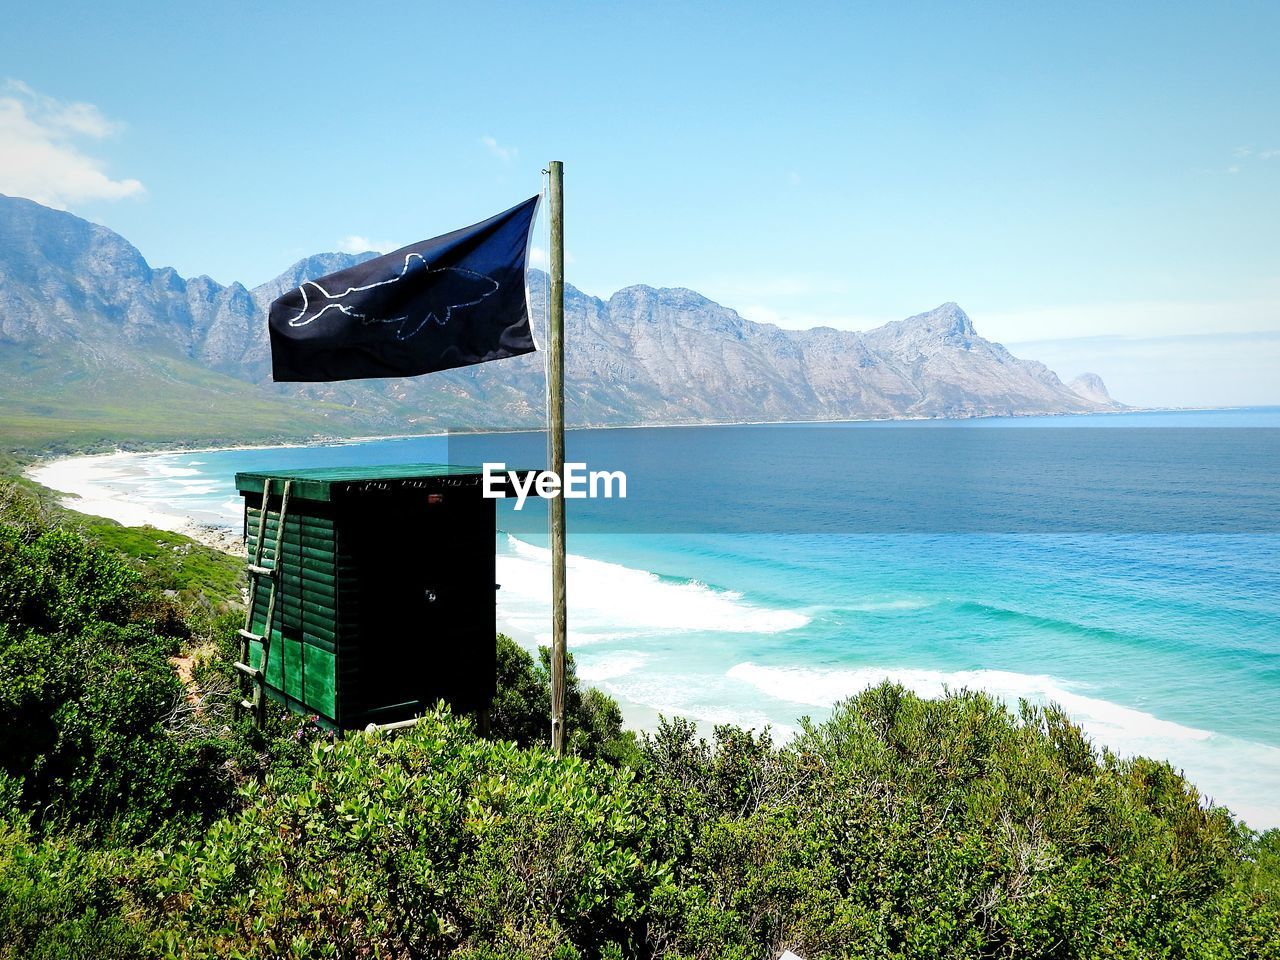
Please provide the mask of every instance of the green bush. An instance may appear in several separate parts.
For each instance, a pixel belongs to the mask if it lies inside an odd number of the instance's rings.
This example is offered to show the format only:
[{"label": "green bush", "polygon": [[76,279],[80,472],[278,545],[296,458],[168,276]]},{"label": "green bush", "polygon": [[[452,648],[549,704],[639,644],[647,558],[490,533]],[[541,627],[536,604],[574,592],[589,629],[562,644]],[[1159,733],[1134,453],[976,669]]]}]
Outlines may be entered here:
[{"label": "green bush", "polygon": [[0,960],[133,960],[144,955],[147,933],[126,919],[120,897],[119,875],[126,855],[86,850],[69,841],[36,840],[22,821],[0,820]]},{"label": "green bush", "polygon": [[121,560],[70,531],[29,519],[20,524],[0,522],[0,770],[19,784],[18,805],[36,817],[41,828],[77,825],[102,838],[137,839],[188,820],[222,813],[232,793],[225,768],[225,744],[192,720],[184,689],[169,661],[186,626]]},{"label": "green bush", "polygon": [[139,588],[139,578],[109,553],[90,547],[83,539],[70,532],[56,527],[34,533],[0,522],[0,622],[10,627],[48,632],[78,632],[90,624],[127,622]]},{"label": "green bush", "polygon": [[1067,957],[1280,957],[1280,900],[1264,886],[1271,841],[1253,841],[1222,809],[1205,809],[1195,791],[1166,764],[1096,755],[1081,733],[1058,710],[1025,707],[1017,717],[985,695],[965,692],[929,702],[888,683],[843,703],[826,724],[807,724],[798,740],[779,750],[762,738],[731,728],[717,728],[714,745],[698,740],[688,722],[668,723],[645,741],[645,781],[657,791],[667,853],[675,859],[676,899],[664,906],[657,941],[682,956],[775,957],[785,946],[804,956],[951,957],[1034,956]]},{"label": "green bush", "polygon": [[[441,709],[404,734],[331,736],[302,718],[271,710],[264,729],[229,722],[235,623],[214,601],[194,619],[158,594],[132,564],[187,564],[182,550],[123,558],[55,522],[40,499],[0,492],[0,809],[15,811],[0,823],[0,957],[446,957],[490,960],[649,957],[770,960],[787,947],[807,958],[1280,958],[1280,830],[1256,835],[1210,805],[1169,764],[1099,753],[1059,709],[1024,706],[1015,713],[983,694],[961,692],[928,702],[891,683],[868,689],[781,747],[764,734],[719,726],[708,743],[687,720],[669,721],[638,743],[611,697],[581,688],[571,662],[565,684],[570,756],[558,761],[547,752],[550,700],[549,652],[533,657],[508,638],[498,637],[498,687],[489,742]],[[170,656],[198,646],[191,689],[177,679]]]},{"label": "green bush", "polygon": [[[540,647],[537,661],[509,636],[500,633],[497,637],[497,693],[491,711],[491,732],[494,737],[511,740],[522,746],[550,745],[551,681],[550,647]],[[623,717],[617,702],[597,688],[581,689],[572,654],[567,654],[565,712],[568,735],[566,745],[568,752],[589,759],[600,758],[615,764],[633,764],[639,757],[635,733],[622,729]]]},{"label": "green bush", "polygon": [[652,856],[658,827],[644,807],[646,796],[627,771],[475,737],[467,724],[439,711],[399,736],[355,735],[330,745],[315,745],[306,788],[281,791],[272,778],[252,792],[244,812],[213,826],[203,837],[161,856],[137,896],[154,911],[164,951],[179,956],[442,956],[470,950],[477,956],[597,956],[611,944],[637,943],[649,897],[667,879],[666,868]]},{"label": "green bush", "polygon": [[1166,765],[1097,755],[1057,709],[1026,708],[1017,716],[984,695],[964,693],[929,702],[886,684],[867,691],[781,749],[765,735],[721,726],[708,744],[686,720],[667,723],[645,740],[639,770],[477,739],[467,723],[438,712],[401,737],[359,735],[314,747],[303,782],[250,789],[246,810],[215,825],[204,837],[160,856],[133,888],[165,953],[177,956],[728,957],[763,960],[789,948],[807,957],[1280,957],[1279,834],[1251,835],[1218,809],[1204,809],[1193,789]]}]

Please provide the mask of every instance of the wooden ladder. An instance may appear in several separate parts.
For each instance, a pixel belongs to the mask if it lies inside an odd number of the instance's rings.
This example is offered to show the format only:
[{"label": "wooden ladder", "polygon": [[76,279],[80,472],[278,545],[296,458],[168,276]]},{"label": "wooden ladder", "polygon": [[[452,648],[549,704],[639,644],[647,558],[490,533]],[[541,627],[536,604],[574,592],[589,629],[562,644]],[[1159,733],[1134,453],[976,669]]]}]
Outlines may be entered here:
[{"label": "wooden ladder", "polygon": [[[237,718],[242,710],[251,710],[256,724],[261,725],[265,716],[265,672],[267,667],[279,585],[283,539],[293,479],[285,479],[278,519],[273,559],[270,566],[264,565],[264,552],[272,477],[264,478],[264,484],[255,545],[252,560],[246,567],[250,580],[249,595],[244,626],[238,632],[241,639],[240,658],[233,666],[252,686],[247,692],[241,685],[241,697],[236,708]],[[262,635],[253,632],[253,619],[260,583],[264,577],[270,581],[267,608]],[[259,669],[250,665],[250,645],[253,641],[260,643],[262,652]]]}]

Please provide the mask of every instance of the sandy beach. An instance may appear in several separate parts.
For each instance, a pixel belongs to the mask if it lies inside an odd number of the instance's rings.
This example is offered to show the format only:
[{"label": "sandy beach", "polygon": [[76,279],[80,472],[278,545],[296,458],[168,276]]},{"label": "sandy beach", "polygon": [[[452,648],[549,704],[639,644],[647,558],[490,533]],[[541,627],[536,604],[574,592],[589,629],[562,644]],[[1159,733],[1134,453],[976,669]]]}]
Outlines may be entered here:
[{"label": "sandy beach", "polygon": [[147,526],[178,533],[225,552],[236,554],[244,552],[238,525],[229,514],[187,511],[168,500],[145,494],[142,489],[164,475],[178,484],[185,482],[181,472],[155,463],[163,454],[117,452],[111,454],[75,456],[43,463],[28,470],[25,476],[62,495],[59,502],[64,507],[81,513],[108,518],[127,526]]}]

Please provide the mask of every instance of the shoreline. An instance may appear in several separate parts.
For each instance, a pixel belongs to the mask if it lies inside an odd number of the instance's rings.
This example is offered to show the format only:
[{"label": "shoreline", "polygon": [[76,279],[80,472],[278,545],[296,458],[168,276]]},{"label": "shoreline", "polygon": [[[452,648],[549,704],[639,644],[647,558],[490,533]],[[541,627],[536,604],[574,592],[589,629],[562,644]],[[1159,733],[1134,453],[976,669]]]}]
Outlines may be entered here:
[{"label": "shoreline", "polygon": [[[176,532],[241,559],[244,555],[238,536],[240,526],[229,497],[202,495],[209,478],[188,461],[199,456],[194,449],[139,452],[132,451],[65,457],[30,466],[23,472],[32,479],[61,493],[60,502],[74,511],[107,517],[131,525],[146,525]],[[1230,757],[1247,747],[1262,772],[1277,770],[1272,760],[1258,761],[1255,754],[1265,740],[1234,734],[1223,755],[1208,745],[1223,738],[1209,722],[1158,727],[1149,735],[1162,742],[1124,748],[1117,746],[1114,716],[1129,717],[1120,708],[1150,713],[1142,719],[1164,722],[1164,711],[1124,697],[1088,703],[1083,713],[1078,700],[1070,714],[1077,723],[1093,722],[1092,737],[1127,754],[1153,756],[1196,771],[1195,781],[1207,796],[1221,797],[1236,815],[1251,825],[1280,823],[1275,808],[1222,774],[1220,756]],[[757,667],[750,653],[724,662],[747,675],[731,677],[735,682],[764,681],[757,696],[810,705],[795,712],[826,713],[828,699],[856,691],[869,667],[851,666],[832,671],[822,664],[781,664],[788,669],[769,671]],[[671,704],[661,710],[643,689],[619,689],[612,673],[599,673],[602,658],[585,654],[579,665],[581,683],[603,688],[619,703],[627,730],[653,731],[660,714],[690,716],[702,736],[709,736],[716,720]],[[874,666],[874,672],[934,689],[934,677],[923,677],[919,665],[901,664],[891,657]],[[316,446],[342,446],[384,438],[350,438],[305,444],[274,444],[208,447],[206,451]],[[538,637],[499,616],[498,629],[512,636],[524,649],[536,649]],[[799,684],[809,689],[824,683],[834,692],[821,703],[787,692]],[[960,677],[968,668],[937,668],[944,679]],[[180,506],[192,496],[208,507],[203,513]],[[784,725],[778,722],[773,729],[785,739]],[[208,520],[216,512],[219,523]],[[1064,680],[1056,685],[1071,689]]]},{"label": "shoreline", "polygon": [[[151,527],[180,534],[204,545],[241,559],[245,556],[244,542],[238,529],[198,517],[190,512],[153,502],[144,502],[131,495],[131,489],[143,482],[153,482],[159,476],[142,465],[147,458],[215,451],[307,446],[311,444],[272,444],[161,451],[118,451],[111,453],[68,456],[33,465],[24,471],[24,476],[54,491],[62,507],[84,515],[104,517],[131,527]],[[648,705],[614,695],[623,712],[625,729],[652,733],[658,729],[661,712]],[[496,628],[536,656],[538,643],[536,637],[499,617]],[[367,442],[401,437],[372,437],[347,440],[342,443]],[[711,736],[710,724],[696,721],[701,736]],[[581,680],[588,685],[592,682],[589,676]],[[181,481],[180,475],[169,480]],[[314,444],[320,446],[333,441]]]},{"label": "shoreline", "polygon": [[[1225,412],[1248,409],[1274,409],[1270,407],[1144,407],[1128,406],[1109,410],[1024,413],[947,417],[917,416],[861,417],[806,420],[753,420],[666,422],[616,424],[585,424],[566,426],[566,432],[589,431],[741,426],[814,426],[867,423],[963,423],[1001,419],[1020,420],[1056,417],[1081,417],[1157,413]],[[40,464],[81,457],[132,456],[341,445],[379,441],[465,436],[481,436],[538,433],[546,433],[547,427],[510,427],[467,430],[444,428],[431,431],[349,436],[319,435],[304,439],[295,438],[269,442],[229,442],[190,447],[182,440],[157,441],[155,446],[128,449],[118,446],[106,453],[99,447],[91,447],[69,453],[30,455],[32,468]]]},{"label": "shoreline", "polygon": [[[189,512],[139,500],[132,495],[137,485],[155,477],[137,462],[140,458],[199,452],[189,451],[117,452],[106,454],[75,455],[32,465],[22,475],[57,494],[59,506],[77,513],[109,519],[128,527],[148,527],[180,534],[206,546],[231,554],[243,553],[243,540],[235,528]],[[235,448],[208,448],[207,453],[217,449],[239,449]]]},{"label": "shoreline", "polygon": [[[59,505],[74,512],[111,519],[125,526],[151,527],[185,535],[200,543],[232,554],[243,550],[243,539],[235,526],[158,503],[140,503],[129,489],[154,476],[140,465],[146,458],[212,452],[339,446],[386,441],[436,438],[454,435],[504,435],[546,432],[535,427],[468,431],[441,431],[346,437],[324,437],[268,443],[234,443],[192,447],[178,444],[145,450],[116,449],[108,453],[77,453],[37,459],[23,468],[23,476],[59,494]],[[917,417],[861,418],[823,420],[741,421],[577,426],[569,431],[625,430],[741,426],[813,426],[881,423],[966,423],[985,420],[1028,420],[1049,417],[1117,416],[1127,414],[1205,412],[1249,409],[1236,407],[1133,408],[1085,413],[1042,413],[957,418]]]}]

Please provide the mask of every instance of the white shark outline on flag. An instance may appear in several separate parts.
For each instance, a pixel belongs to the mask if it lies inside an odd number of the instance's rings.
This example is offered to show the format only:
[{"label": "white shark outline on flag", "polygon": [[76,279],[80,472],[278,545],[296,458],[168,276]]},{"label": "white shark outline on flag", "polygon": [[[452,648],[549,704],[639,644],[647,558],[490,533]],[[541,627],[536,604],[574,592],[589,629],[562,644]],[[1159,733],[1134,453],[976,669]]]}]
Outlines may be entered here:
[{"label": "white shark outline on flag", "polygon": [[526,274],[533,227],[541,197],[535,196],[487,220],[365,260],[321,277],[300,273],[291,288],[271,302],[267,314],[274,382],[316,382],[416,376],[535,352]]},{"label": "white shark outline on flag", "polygon": [[[411,339],[432,321],[443,327],[451,320],[453,310],[476,305],[499,290],[501,285],[489,276],[459,267],[447,267],[432,269],[420,254],[410,253],[405,256],[404,264],[399,274],[390,278],[361,286],[351,287],[340,293],[330,293],[317,281],[305,281],[297,288],[303,298],[303,306],[298,315],[288,320],[288,325],[295,328],[308,325],[330,310],[336,310],[351,318],[360,320],[365,326],[377,323],[390,324],[401,323],[395,339],[402,341]],[[354,293],[361,293],[400,282],[408,276],[415,266],[414,261],[421,265],[426,275],[453,273],[491,286],[474,299],[446,306],[441,317],[434,311],[428,311],[416,319],[408,315],[397,317],[376,317],[359,312],[339,302]],[[318,292],[321,299],[330,301],[314,311],[308,288]]]}]

